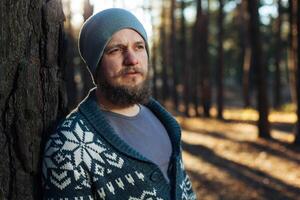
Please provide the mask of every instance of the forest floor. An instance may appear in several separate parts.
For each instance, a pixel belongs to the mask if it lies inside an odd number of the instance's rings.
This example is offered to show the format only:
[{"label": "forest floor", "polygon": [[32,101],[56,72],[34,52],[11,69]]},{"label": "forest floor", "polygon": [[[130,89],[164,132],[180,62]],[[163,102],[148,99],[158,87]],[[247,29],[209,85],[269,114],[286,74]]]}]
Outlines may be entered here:
[{"label": "forest floor", "polygon": [[183,129],[182,135],[183,157],[187,171],[191,179],[199,200],[293,200],[300,200],[300,147],[296,147],[291,144],[294,138],[293,131],[293,127],[296,117],[293,113],[281,112],[272,112],[268,119],[271,121],[272,136],[272,140],[257,139],[257,129],[255,123],[258,114],[255,111],[238,109],[224,110],[225,121],[220,121],[215,119],[189,118],[177,117]]}]

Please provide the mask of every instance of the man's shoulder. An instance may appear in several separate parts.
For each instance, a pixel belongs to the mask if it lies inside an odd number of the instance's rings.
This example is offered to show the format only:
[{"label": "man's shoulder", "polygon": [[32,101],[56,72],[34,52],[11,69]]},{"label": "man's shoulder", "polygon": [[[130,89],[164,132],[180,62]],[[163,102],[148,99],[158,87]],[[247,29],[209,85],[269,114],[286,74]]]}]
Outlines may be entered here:
[{"label": "man's shoulder", "polygon": [[74,110],[68,115],[63,119],[60,122],[53,133],[51,134],[50,135],[47,141],[48,144],[51,143],[53,144],[53,141],[57,146],[61,146],[58,144],[62,144],[66,141],[74,141],[83,139],[84,135],[89,134],[93,134],[89,127],[88,126],[86,120],[83,116],[78,110]]},{"label": "man's shoulder", "polygon": [[72,111],[66,116],[66,117],[61,120],[56,128],[56,131],[54,132],[57,132],[61,130],[74,130],[76,125],[81,125],[81,126],[85,125],[85,120],[83,116],[79,111],[80,110],[76,109]]}]

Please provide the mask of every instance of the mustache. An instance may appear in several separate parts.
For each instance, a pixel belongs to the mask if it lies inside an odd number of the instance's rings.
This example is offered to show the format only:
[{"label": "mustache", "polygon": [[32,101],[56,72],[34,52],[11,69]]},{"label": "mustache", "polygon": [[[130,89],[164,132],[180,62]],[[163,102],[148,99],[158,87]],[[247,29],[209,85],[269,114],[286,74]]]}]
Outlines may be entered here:
[{"label": "mustache", "polygon": [[127,67],[123,68],[121,71],[120,70],[116,76],[121,76],[125,75],[129,73],[136,73],[145,74],[145,70],[141,69],[143,68],[133,67]]}]

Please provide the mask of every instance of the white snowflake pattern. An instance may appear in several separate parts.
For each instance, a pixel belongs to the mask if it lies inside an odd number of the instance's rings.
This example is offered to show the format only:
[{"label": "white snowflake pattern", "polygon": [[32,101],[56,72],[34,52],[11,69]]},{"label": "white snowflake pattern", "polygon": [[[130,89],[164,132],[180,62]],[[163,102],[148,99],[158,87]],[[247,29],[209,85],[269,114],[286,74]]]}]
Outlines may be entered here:
[{"label": "white snowflake pattern", "polygon": [[84,162],[91,171],[92,161],[94,159],[100,162],[104,163],[104,161],[100,155],[100,153],[101,153],[107,149],[95,143],[93,139],[94,135],[92,132],[87,131],[83,131],[79,124],[77,123],[73,132],[66,131],[62,131],[62,133],[67,139],[64,143],[62,147],[62,150],[70,151],[72,152],[75,164],[77,167],[80,163]]}]

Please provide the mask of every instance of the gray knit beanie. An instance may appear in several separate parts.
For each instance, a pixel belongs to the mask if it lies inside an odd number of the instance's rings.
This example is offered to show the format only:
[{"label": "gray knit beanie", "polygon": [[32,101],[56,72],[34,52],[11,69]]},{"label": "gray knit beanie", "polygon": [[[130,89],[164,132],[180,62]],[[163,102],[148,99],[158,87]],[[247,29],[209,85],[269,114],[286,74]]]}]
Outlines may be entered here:
[{"label": "gray knit beanie", "polygon": [[127,28],[132,29],[136,31],[141,35],[144,40],[146,44],[146,48],[149,58],[149,52],[147,40],[147,35],[145,30],[143,26],[139,21],[133,14],[126,10],[118,8],[110,8],[97,13],[86,20],[81,29],[79,35],[79,51],[81,56],[85,62],[92,75],[94,76],[96,71],[97,66],[103,54],[104,49],[110,40],[113,34],[122,29]]}]

